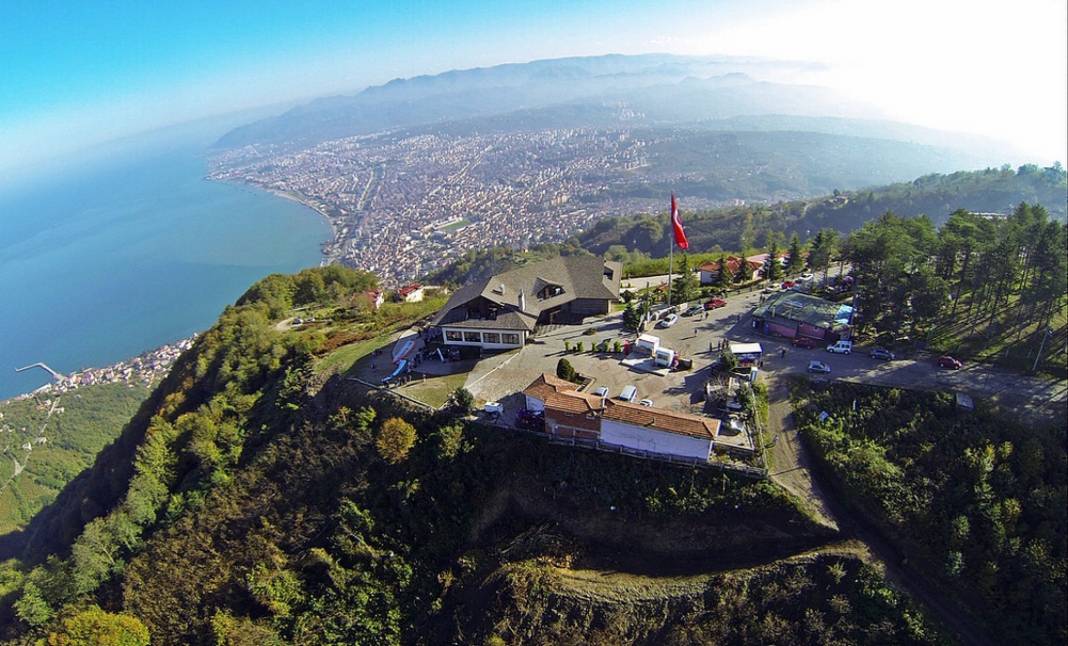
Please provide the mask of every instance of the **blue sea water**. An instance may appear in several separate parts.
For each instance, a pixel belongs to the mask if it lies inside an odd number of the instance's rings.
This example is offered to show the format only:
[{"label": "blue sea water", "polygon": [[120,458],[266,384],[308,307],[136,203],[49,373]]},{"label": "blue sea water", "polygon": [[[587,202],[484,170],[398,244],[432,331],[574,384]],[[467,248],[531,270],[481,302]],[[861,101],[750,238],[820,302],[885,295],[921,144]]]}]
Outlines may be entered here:
[{"label": "blue sea water", "polygon": [[319,245],[330,236],[328,226],[314,211],[293,202],[249,188],[206,181],[206,146],[225,128],[217,122],[115,146],[19,188],[0,192],[0,399],[28,391],[47,382],[47,375],[39,369],[16,374],[15,368],[41,361],[62,372],[109,364],[208,328],[223,308],[243,293],[254,281],[270,273],[294,271],[319,264]]}]

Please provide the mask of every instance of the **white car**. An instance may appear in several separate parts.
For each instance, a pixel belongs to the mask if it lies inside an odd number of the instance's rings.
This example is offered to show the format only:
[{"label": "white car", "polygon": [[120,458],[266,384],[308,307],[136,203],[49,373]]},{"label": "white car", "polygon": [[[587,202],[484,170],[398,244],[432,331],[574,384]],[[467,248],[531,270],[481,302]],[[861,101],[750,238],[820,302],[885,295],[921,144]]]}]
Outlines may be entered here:
[{"label": "white car", "polygon": [[667,328],[671,327],[676,324],[678,320],[678,316],[675,314],[670,314],[656,324],[661,328]]},{"label": "white car", "polygon": [[814,276],[812,273],[807,273],[808,272],[801,274],[801,275],[798,280],[803,282],[807,282],[813,280]]},{"label": "white car", "polygon": [[826,347],[826,351],[831,353],[849,355],[852,349],[852,342],[847,340],[840,340],[833,344]]},{"label": "white car", "polygon": [[599,397],[604,398],[608,396],[609,388],[602,386],[595,389],[592,393],[595,396]]},{"label": "white car", "polygon": [[821,361],[815,360],[809,361],[808,368],[807,367],[808,372],[819,373],[830,373],[832,368],[826,363]]},{"label": "white car", "polygon": [[652,407],[654,402],[650,399],[642,399],[639,403],[641,406]]}]

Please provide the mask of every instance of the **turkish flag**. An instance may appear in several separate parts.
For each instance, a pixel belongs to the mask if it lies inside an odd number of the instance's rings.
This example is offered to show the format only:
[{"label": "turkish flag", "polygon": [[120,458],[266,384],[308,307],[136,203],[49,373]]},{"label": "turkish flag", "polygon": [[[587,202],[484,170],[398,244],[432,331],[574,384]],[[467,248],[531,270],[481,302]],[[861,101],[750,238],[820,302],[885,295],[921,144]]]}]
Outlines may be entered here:
[{"label": "turkish flag", "polygon": [[680,219],[675,195],[672,192],[671,199],[671,218],[675,242],[680,249],[684,250],[688,249],[688,241],[686,236]]}]

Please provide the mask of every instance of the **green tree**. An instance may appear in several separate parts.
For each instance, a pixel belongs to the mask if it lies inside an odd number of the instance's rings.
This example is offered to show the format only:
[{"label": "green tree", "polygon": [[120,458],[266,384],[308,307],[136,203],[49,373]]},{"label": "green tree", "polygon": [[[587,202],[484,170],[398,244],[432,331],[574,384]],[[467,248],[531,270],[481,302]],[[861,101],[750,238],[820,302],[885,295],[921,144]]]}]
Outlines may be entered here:
[{"label": "green tree", "polygon": [[697,279],[690,266],[688,254],[683,253],[680,260],[677,275],[673,277],[671,288],[671,299],[672,303],[679,304],[684,303],[694,298],[697,292],[698,286]]},{"label": "green tree", "polygon": [[577,378],[577,372],[569,361],[565,358],[558,359],[556,370],[556,376],[567,381],[575,382]]},{"label": "green tree", "polygon": [[417,438],[417,431],[410,423],[400,418],[394,417],[385,420],[380,427],[376,443],[376,447],[380,456],[387,462],[391,464],[397,464],[406,459]]},{"label": "green tree", "polygon": [[461,415],[470,415],[474,410],[475,399],[472,393],[465,388],[459,386],[451,395],[447,406]]},{"label": "green tree", "polygon": [[48,622],[52,617],[54,612],[51,606],[45,598],[40,589],[33,581],[29,581],[24,584],[20,595],[13,605],[17,616],[30,626],[40,626]]},{"label": "green tree", "polygon": [[456,457],[462,448],[464,427],[461,423],[455,422],[443,426],[438,429],[438,454],[440,459],[445,460],[450,460]]},{"label": "green tree", "polygon": [[725,255],[721,254],[716,262],[716,265],[718,269],[714,283],[715,286],[719,289],[725,291],[729,289],[734,278],[730,273],[728,267],[727,259]]},{"label": "green tree", "polygon": [[61,630],[49,634],[48,641],[49,646],[147,646],[150,642],[149,630],[137,618],[127,614],[117,614],[106,612],[94,605],[63,621]]},{"label": "green tree", "polygon": [[638,331],[641,323],[641,314],[633,302],[628,302],[625,307],[623,314],[623,324],[626,329],[634,331]]},{"label": "green tree", "polygon": [[730,349],[729,347],[725,347],[721,355],[720,365],[724,370],[731,371],[738,367],[738,359]]},{"label": "green tree", "polygon": [[798,235],[794,234],[791,239],[788,254],[788,259],[786,269],[786,273],[792,275],[800,273],[804,267],[804,259],[800,240]]},{"label": "green tree", "polygon": [[773,240],[771,244],[768,248],[768,255],[765,261],[763,270],[765,279],[772,282],[776,282],[783,277],[783,267],[778,258],[780,251],[776,243]]}]

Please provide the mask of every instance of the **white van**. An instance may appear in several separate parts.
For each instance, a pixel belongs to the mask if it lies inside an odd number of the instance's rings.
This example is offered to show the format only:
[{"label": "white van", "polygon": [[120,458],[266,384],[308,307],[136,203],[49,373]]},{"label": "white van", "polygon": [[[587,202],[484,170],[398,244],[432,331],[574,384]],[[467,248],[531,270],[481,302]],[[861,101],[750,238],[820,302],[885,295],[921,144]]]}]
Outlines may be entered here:
[{"label": "white van", "polygon": [[638,392],[636,386],[632,385],[627,385],[629,386],[624,387],[619,397],[620,400],[628,402],[633,402],[637,397]]},{"label": "white van", "polygon": [[852,347],[852,342],[849,340],[840,340],[833,344],[826,347],[827,352],[839,354],[843,354],[847,355],[851,353]]}]

